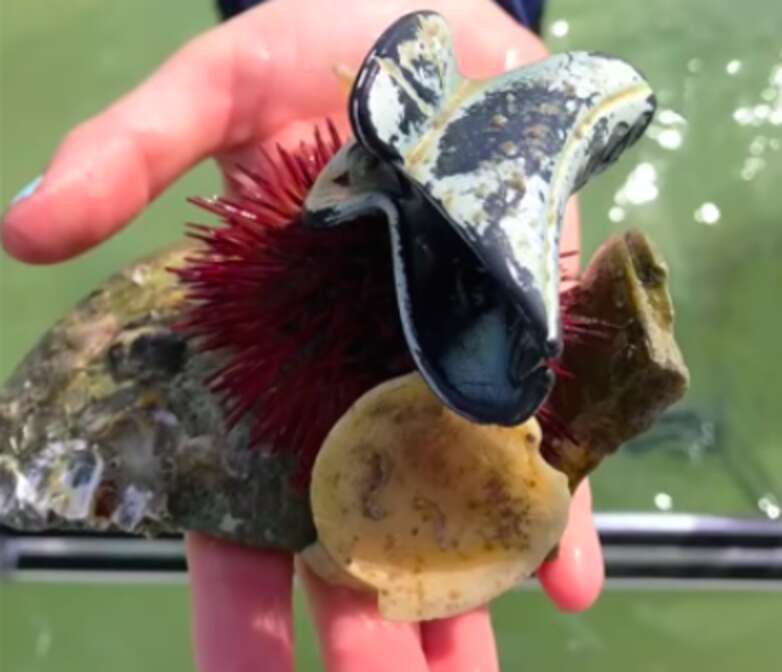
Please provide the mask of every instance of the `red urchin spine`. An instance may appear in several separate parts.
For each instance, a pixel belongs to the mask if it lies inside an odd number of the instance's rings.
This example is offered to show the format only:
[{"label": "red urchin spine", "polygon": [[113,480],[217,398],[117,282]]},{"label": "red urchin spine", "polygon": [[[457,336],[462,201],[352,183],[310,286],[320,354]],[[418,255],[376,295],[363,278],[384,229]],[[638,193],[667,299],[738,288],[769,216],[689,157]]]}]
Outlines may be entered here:
[{"label": "red urchin spine", "polygon": [[306,480],[317,451],[329,430],[357,398],[380,382],[413,369],[399,321],[392,278],[388,233],[384,220],[367,217],[335,230],[319,231],[306,228],[300,219],[304,200],[315,179],[342,144],[333,125],[328,125],[328,141],[317,128],[312,143],[301,143],[295,154],[278,147],[276,159],[264,152],[252,168],[238,168],[228,176],[232,196],[191,201],[222,219],[220,228],[191,225],[189,235],[203,244],[176,273],[187,289],[188,311],[179,327],[197,339],[200,350],[220,352],[224,361],[206,382],[223,401],[229,429],[250,413],[252,444],[295,453],[302,478]]},{"label": "red urchin spine", "polygon": [[[594,347],[605,347],[614,339],[620,326],[610,322],[574,313],[573,308],[578,287],[579,278],[562,270],[562,281],[572,285],[560,293],[560,303],[563,337],[563,351],[558,359],[547,364],[557,375],[556,386],[566,385],[577,376],[564,365],[568,347],[587,345]],[[562,441],[568,441],[577,445],[578,441],[565,420],[559,416],[552,400],[555,394],[551,393],[536,415],[541,426],[542,436],[541,453],[546,461],[556,468],[561,465],[558,456]],[[574,253],[566,253],[568,257]]]}]

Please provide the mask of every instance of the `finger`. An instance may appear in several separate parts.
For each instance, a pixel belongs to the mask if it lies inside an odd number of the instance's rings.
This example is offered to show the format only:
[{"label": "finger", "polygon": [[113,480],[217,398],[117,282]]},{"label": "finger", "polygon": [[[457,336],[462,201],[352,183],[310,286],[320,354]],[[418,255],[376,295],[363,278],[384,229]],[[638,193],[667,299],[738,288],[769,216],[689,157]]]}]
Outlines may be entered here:
[{"label": "finger", "polygon": [[494,672],[499,669],[495,640],[488,608],[484,607],[455,617],[421,623],[421,637],[423,647],[431,672]]},{"label": "finger", "polygon": [[326,672],[399,672],[423,672],[427,670],[426,660],[422,651],[420,633],[416,624],[385,621],[378,613],[375,598],[349,589],[328,584],[315,575],[299,562],[297,568],[307,592],[309,604],[318,634],[324,666]]},{"label": "finger", "polygon": [[561,541],[557,558],[543,565],[538,572],[538,577],[549,598],[562,610],[575,612],[584,610],[591,606],[600,594],[604,579],[604,569],[602,553],[591,510],[591,495],[588,481],[583,481],[577,489],[573,497],[568,524]]},{"label": "finger", "polygon": [[281,553],[248,548],[189,532],[187,536],[187,553],[193,604],[193,636],[197,664],[200,672],[291,672],[293,668],[292,593],[292,558]]},{"label": "finger", "polygon": [[443,12],[454,24],[457,51],[473,76],[501,71],[509,53],[520,54],[528,61],[544,55],[539,40],[519,27],[502,10],[483,0],[467,0],[461,2],[405,0],[383,3],[353,3],[348,21],[342,11],[316,10],[305,0],[286,0],[263,5],[215,29],[187,45],[136,90],[69,134],[57,152],[36,192],[13,205],[5,218],[2,240],[10,253],[34,264],[54,262],[73,256],[116,232],[179,175],[208,155],[223,153],[276,134],[289,122],[342,114],[345,106],[344,89],[332,71],[340,64],[357,66],[374,38],[397,16],[425,5]]}]

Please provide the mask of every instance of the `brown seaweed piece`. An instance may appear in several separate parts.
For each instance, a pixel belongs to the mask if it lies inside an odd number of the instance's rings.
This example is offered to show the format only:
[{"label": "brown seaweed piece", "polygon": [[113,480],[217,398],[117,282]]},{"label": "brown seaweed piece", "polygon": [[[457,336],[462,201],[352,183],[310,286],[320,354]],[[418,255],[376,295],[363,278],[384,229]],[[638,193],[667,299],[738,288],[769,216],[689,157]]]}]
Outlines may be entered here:
[{"label": "brown seaweed piece", "polygon": [[567,300],[572,302],[569,313],[608,327],[605,342],[598,345],[591,339],[567,344],[562,366],[574,375],[557,383],[549,404],[558,420],[568,429],[573,440],[562,439],[546,454],[569,478],[571,490],[608,455],[616,451],[622,443],[647,430],[664,410],[683,396],[689,384],[689,373],[674,337],[674,311],[668,287],[668,268],[645,234],[632,230],[623,235],[609,239],[594,255],[580,281]]}]

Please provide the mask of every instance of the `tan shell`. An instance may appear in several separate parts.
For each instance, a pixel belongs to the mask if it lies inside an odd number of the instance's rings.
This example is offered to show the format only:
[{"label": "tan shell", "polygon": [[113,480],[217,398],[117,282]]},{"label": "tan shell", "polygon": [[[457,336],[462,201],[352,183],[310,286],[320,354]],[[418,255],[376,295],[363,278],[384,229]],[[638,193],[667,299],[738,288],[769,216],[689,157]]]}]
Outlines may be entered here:
[{"label": "tan shell", "polygon": [[423,620],[450,616],[488,602],[534,572],[559,540],[566,524],[570,498],[566,476],[550,467],[539,455],[540,431],[535,419],[514,428],[475,424],[450,411],[433,395],[418,373],[388,381],[367,393],[339,420],[324,442],[312,474],[311,501],[320,547],[303,555],[314,571],[328,580],[344,583],[342,572],[377,593],[379,609],[386,618],[397,620]]}]

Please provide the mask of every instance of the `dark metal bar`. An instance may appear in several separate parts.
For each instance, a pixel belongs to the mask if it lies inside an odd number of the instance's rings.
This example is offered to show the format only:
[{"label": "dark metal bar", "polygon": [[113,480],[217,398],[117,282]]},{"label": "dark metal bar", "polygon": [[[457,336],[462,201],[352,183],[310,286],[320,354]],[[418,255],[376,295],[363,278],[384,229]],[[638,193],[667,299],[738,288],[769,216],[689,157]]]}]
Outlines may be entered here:
[{"label": "dark metal bar", "polygon": [[[618,587],[636,586],[640,583],[677,588],[708,587],[782,589],[782,522],[761,519],[702,516],[684,514],[604,513],[596,516],[605,556],[607,578]],[[7,531],[0,534],[0,578],[52,580],[108,580],[181,578],[186,568],[182,538],[147,540],[118,535],[55,534],[21,535]]]}]

